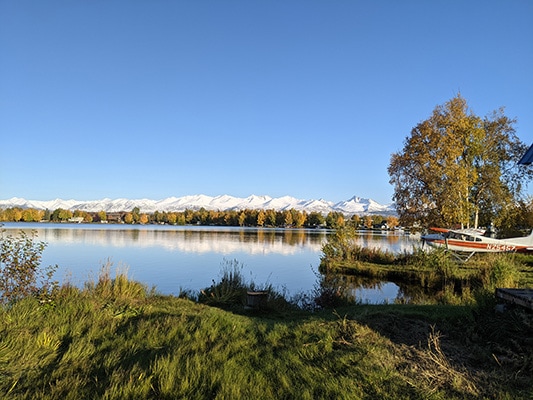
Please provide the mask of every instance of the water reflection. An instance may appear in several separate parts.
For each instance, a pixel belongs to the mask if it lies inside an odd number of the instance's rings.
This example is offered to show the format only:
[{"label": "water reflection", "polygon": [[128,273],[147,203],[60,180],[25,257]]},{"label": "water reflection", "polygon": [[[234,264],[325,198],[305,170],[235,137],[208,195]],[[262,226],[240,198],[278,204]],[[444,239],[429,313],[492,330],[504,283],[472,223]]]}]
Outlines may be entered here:
[{"label": "water reflection", "polygon": [[[115,264],[127,265],[130,277],[157,288],[162,294],[177,294],[182,289],[196,291],[209,286],[212,280],[218,276],[224,260],[237,260],[242,264],[245,277],[257,283],[269,283],[291,295],[312,290],[316,282],[316,274],[320,260],[321,250],[329,232],[322,230],[197,227],[104,225],[38,224],[17,223],[3,226],[11,235],[21,230],[28,232],[35,230],[39,239],[48,244],[43,256],[42,265],[59,264],[60,281],[66,279],[75,284],[82,284],[90,277],[94,278],[101,266],[110,258]],[[411,251],[418,241],[409,236],[380,233],[363,233],[357,236],[357,243],[362,246],[376,247],[395,252]],[[355,288],[358,297],[366,297],[371,303],[393,302],[393,292],[402,297],[402,289],[393,284],[374,282],[373,286],[361,284]]]},{"label": "water reflection", "polygon": [[363,304],[391,304],[396,302],[400,291],[398,285],[392,282],[374,281],[372,282],[366,281],[357,283],[351,281],[348,285],[349,289],[348,290],[349,295],[356,299]]},{"label": "water reflection", "polygon": [[403,282],[390,282],[372,278],[349,275],[343,275],[342,279],[347,288],[348,294],[362,303],[375,304],[433,304],[438,294],[433,290],[415,284]]},{"label": "water reflection", "polygon": [[395,253],[412,252],[414,247],[418,247],[420,244],[419,238],[408,235],[400,234],[394,232],[378,231],[362,231],[364,232],[359,232],[354,241],[359,246],[370,248],[379,248],[383,250],[387,250]]},{"label": "water reflection", "polygon": [[[28,233],[32,231],[37,232],[38,238],[48,243],[83,244],[95,244],[104,246],[121,247],[134,245],[144,247],[157,247],[194,252],[213,252],[229,253],[236,247],[231,243],[249,244],[248,248],[251,254],[258,252],[254,247],[261,247],[261,253],[266,248],[272,247],[272,251],[290,255],[292,251],[287,247],[299,247],[304,246],[319,252],[329,232],[325,230],[249,228],[183,227],[162,226],[152,225],[144,226],[104,225],[81,225],[51,224],[11,223],[3,227],[9,232],[22,230]],[[413,247],[418,245],[418,240],[414,240],[409,236],[390,233],[377,233],[370,231],[359,233],[354,241],[359,245],[366,247],[377,247],[397,253],[407,251],[412,251]]]},{"label": "water reflection", "polygon": [[[22,225],[22,230],[27,231],[36,230],[39,239],[49,243],[96,245],[107,247],[117,247],[122,248],[132,246],[147,248],[158,248],[170,251],[177,251],[193,253],[219,253],[225,255],[238,251],[242,251],[252,254],[262,254],[275,253],[285,255],[295,254],[299,248],[304,247],[314,252],[319,252],[328,232],[323,231],[303,230],[257,229],[200,229],[192,227],[185,229],[172,229],[165,227],[119,229],[114,227],[108,228],[101,228],[89,226],[85,228],[76,228],[63,225],[50,225],[45,227],[41,224]],[[7,229],[12,230],[15,226],[9,225]]]}]

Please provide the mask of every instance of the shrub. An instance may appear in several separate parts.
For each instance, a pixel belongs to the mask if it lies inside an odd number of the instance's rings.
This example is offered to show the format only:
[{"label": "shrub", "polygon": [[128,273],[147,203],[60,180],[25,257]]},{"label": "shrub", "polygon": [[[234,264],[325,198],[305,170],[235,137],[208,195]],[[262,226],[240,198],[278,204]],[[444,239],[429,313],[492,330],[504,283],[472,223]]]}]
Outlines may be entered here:
[{"label": "shrub", "polygon": [[57,282],[52,281],[52,277],[58,266],[50,266],[43,268],[40,265],[43,252],[47,243],[40,241],[36,241],[37,232],[33,232],[29,235],[22,231],[18,236],[6,235],[4,229],[0,238],[0,303],[7,303],[15,301],[31,295],[37,295],[46,296],[57,286]]}]

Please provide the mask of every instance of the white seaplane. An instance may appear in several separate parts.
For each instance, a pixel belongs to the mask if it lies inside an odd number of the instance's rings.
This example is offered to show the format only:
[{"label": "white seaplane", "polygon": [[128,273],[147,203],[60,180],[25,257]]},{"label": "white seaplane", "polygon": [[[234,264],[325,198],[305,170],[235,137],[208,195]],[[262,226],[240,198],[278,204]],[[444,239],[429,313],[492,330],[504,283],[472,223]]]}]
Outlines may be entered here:
[{"label": "white seaplane", "polygon": [[482,252],[486,253],[509,252],[520,252],[522,253],[533,252],[533,230],[529,236],[503,239],[498,239],[494,238],[490,231],[486,231],[481,229],[460,229],[430,228],[434,233],[421,236],[421,240],[431,246],[444,248],[450,251],[460,259],[465,262],[469,260],[475,253]]}]

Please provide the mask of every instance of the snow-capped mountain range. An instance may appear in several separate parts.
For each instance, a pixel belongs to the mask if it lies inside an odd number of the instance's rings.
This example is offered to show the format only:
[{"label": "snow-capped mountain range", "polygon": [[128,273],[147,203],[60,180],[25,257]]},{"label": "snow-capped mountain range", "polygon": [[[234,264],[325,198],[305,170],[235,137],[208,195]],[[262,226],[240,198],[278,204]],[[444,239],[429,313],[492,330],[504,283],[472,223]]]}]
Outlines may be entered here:
[{"label": "snow-capped mountain range", "polygon": [[269,196],[260,196],[254,195],[244,198],[235,197],[228,195],[213,196],[201,195],[192,195],[180,197],[170,197],[162,200],[140,199],[105,199],[89,201],[67,200],[58,199],[47,201],[28,200],[16,197],[6,200],[0,200],[0,208],[9,208],[13,207],[55,210],[59,208],[71,210],[81,210],[91,212],[114,212],[131,211],[137,206],[141,212],[150,213],[157,211],[183,211],[187,209],[197,210],[203,207],[208,210],[217,210],[272,209],[279,211],[294,209],[301,211],[327,213],[334,211],[349,215],[357,214],[361,215],[374,214],[387,215],[396,214],[393,204],[382,205],[372,200],[355,196],[347,200],[336,203],[322,199],[318,200],[303,200],[288,196],[273,198]]}]

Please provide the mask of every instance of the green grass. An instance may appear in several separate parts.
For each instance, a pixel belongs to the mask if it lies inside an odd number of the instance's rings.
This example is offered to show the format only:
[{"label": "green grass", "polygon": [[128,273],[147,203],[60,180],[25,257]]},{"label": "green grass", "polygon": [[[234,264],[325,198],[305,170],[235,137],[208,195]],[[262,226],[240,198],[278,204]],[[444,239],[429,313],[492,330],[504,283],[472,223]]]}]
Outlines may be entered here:
[{"label": "green grass", "polygon": [[[498,287],[533,287],[533,256],[513,253],[477,253],[466,262],[461,262],[455,254],[442,249],[433,249],[429,251],[413,248],[413,252],[406,252],[402,254],[394,254],[390,251],[365,247],[355,244],[356,232],[346,227],[329,236],[322,249],[321,263],[319,269],[322,274],[347,275],[414,285],[443,295],[436,297],[438,301],[448,301],[468,303],[473,301],[477,290],[492,291]],[[455,295],[462,292],[459,298]]]},{"label": "green grass", "polygon": [[[460,262],[449,252],[436,250],[431,252],[415,251],[411,254],[400,254],[388,263],[376,263],[366,258],[367,253],[362,253],[356,257],[348,259],[343,257],[323,256],[319,270],[324,274],[338,276],[356,277],[379,281],[391,281],[408,287],[410,291],[416,293],[417,289],[431,293],[431,301],[438,303],[465,304],[476,304],[476,296],[481,292],[493,292],[497,287],[516,288],[533,288],[533,256],[527,255],[506,253],[488,254],[477,254],[467,262]],[[375,250],[371,258],[375,260],[375,254],[380,250]]]},{"label": "green grass", "polygon": [[453,399],[476,398],[529,399],[533,393],[531,375],[533,360],[531,344],[524,340],[532,330],[531,317],[518,311],[503,315],[493,314],[491,307],[447,306],[352,305],[312,312],[285,307],[279,310],[272,306],[261,313],[250,312],[234,304],[230,311],[182,298],[161,296],[120,274],[113,278],[104,272],[98,280],[80,289],[68,285],[59,288],[46,303],[30,297],[0,309],[0,399],[278,399]]}]

